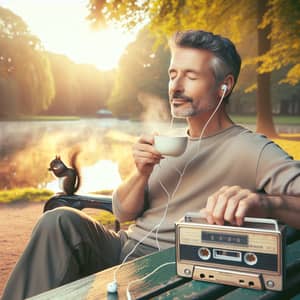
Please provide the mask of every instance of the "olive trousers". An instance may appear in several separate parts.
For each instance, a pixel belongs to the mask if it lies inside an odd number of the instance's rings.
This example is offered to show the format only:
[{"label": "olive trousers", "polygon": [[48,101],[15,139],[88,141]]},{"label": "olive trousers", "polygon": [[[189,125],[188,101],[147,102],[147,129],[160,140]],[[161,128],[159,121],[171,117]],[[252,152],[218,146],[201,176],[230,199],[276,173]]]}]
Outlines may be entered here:
[{"label": "olive trousers", "polygon": [[[71,208],[64,207],[49,211],[42,215],[34,229],[30,240],[24,252],[19,259],[9,278],[3,293],[2,300],[21,300],[38,294],[113,266],[119,264],[132,249],[136,245],[137,241],[129,239],[125,231],[115,232],[107,229],[101,224],[82,212]],[[143,245],[139,245],[129,259],[131,259],[148,254],[157,249],[150,247]]]}]

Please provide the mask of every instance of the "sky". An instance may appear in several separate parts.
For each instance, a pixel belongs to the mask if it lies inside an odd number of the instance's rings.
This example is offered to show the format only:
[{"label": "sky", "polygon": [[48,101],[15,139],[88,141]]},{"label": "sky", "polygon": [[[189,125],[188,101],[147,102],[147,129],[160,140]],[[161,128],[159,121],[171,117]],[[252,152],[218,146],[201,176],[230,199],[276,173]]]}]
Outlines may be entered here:
[{"label": "sky", "polygon": [[0,0],[0,6],[10,9],[14,13],[20,16],[27,24],[31,32],[37,36],[42,42],[45,49],[52,52],[66,55],[72,60],[77,63],[85,63],[95,65],[98,69],[105,70],[113,69],[117,66],[120,56],[126,47],[135,37],[134,33],[126,34],[120,30],[112,28],[101,31],[93,31],[90,27],[89,21],[85,19],[88,14],[87,4],[89,0]]}]

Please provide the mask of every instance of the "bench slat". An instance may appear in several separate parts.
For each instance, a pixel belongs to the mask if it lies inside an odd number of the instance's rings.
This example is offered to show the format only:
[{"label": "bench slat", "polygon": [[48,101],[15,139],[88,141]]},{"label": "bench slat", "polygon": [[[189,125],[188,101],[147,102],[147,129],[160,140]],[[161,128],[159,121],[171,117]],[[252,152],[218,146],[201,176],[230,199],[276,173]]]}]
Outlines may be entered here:
[{"label": "bench slat", "polygon": [[198,299],[206,299],[204,300],[216,299],[229,292],[236,288],[235,287],[218,284],[204,282],[198,281],[191,281],[178,287],[168,291],[152,299],[159,300],[164,300],[183,299],[187,300]]},{"label": "bench slat", "polygon": [[[117,280],[119,285],[118,294],[108,294],[106,290],[106,285],[114,279],[114,268],[111,268],[57,288],[28,299],[34,300],[67,299],[90,300],[107,299],[111,300],[118,299],[126,299],[126,290],[129,283],[145,276],[164,263],[171,261],[175,262],[175,252],[174,248],[170,248],[170,249],[141,258],[131,262],[126,263],[121,267],[117,273]],[[148,298],[158,292],[164,291],[167,287],[173,287],[186,282],[187,280],[176,275],[175,264],[166,266],[159,270],[144,281],[139,281],[131,285],[130,292],[133,298],[143,299],[144,298]]]},{"label": "bench slat", "polygon": [[126,290],[130,282],[130,292],[132,299],[203,299],[208,300],[217,298],[227,300],[244,299],[242,300],[273,299],[283,299],[287,294],[295,296],[300,288],[300,241],[296,241],[287,247],[286,257],[288,266],[291,267],[288,281],[289,285],[295,285],[290,291],[282,293],[238,288],[230,286],[205,282],[196,281],[176,276],[176,264],[165,266],[144,280],[133,282],[149,274],[158,267],[167,262],[175,262],[175,248],[171,248],[124,264],[117,272],[117,280],[119,285],[118,294],[108,294],[106,290],[107,284],[113,280],[115,268],[111,268],[41,294],[29,299],[34,300],[51,300],[62,299],[67,300],[71,299],[88,300],[104,299],[113,300],[126,299]]}]

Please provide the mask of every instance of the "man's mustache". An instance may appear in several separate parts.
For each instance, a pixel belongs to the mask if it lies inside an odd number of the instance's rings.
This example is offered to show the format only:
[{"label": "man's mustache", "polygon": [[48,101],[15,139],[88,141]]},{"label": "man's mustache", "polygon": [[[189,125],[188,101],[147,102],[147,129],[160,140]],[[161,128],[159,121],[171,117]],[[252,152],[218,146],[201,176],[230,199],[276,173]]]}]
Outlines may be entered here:
[{"label": "man's mustache", "polygon": [[193,99],[192,98],[185,95],[181,93],[177,92],[175,93],[174,93],[171,99],[171,100],[178,99],[182,99],[188,102],[193,102]]}]

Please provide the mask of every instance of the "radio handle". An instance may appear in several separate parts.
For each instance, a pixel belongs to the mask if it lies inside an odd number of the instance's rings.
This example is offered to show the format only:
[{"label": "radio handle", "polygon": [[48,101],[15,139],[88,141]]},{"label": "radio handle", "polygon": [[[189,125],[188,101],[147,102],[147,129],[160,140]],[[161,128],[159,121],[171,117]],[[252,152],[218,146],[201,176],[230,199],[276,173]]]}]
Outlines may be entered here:
[{"label": "radio handle", "polygon": [[263,218],[261,218],[245,217],[244,220],[246,222],[253,223],[257,223],[270,224],[274,225],[276,231],[279,231],[278,223],[277,220],[273,219]]},{"label": "radio handle", "polygon": [[[279,231],[278,223],[277,220],[273,219],[263,218],[245,217],[244,220],[245,222],[252,223],[258,223],[269,224],[274,225],[275,229],[275,231]],[[200,212],[188,212],[187,214],[186,212],[185,218],[198,218],[205,219],[206,215]]]}]

